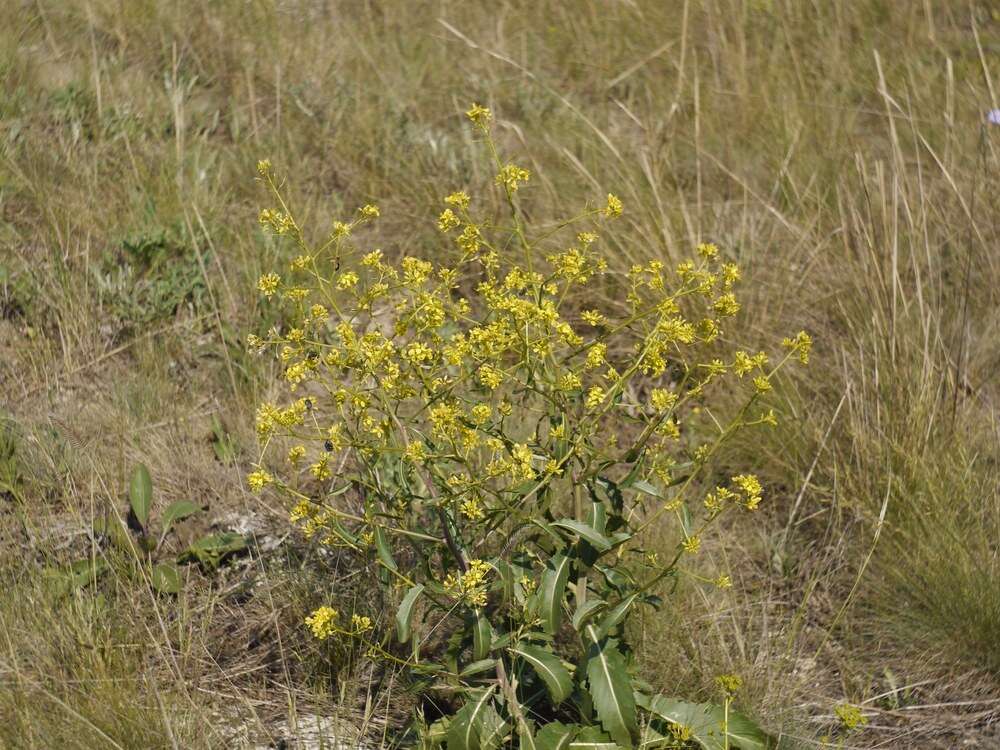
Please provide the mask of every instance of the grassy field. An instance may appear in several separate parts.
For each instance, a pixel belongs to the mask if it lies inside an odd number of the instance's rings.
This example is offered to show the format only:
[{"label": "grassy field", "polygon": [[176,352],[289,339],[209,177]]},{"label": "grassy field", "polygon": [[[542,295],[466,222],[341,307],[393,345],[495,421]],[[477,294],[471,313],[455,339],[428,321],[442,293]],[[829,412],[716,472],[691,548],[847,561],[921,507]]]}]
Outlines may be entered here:
[{"label": "grassy field", "polygon": [[[759,472],[769,490],[763,512],[705,541],[706,561],[731,570],[734,587],[713,594],[686,587],[664,612],[645,615],[638,634],[644,678],[668,692],[702,700],[719,672],[736,672],[746,683],[736,702],[791,747],[988,747],[1000,745],[1000,377],[1000,130],[984,113],[1000,106],[1000,13],[990,0],[705,0],[487,3],[218,0],[0,0],[0,675],[0,747],[135,748],[302,747],[317,716],[334,733],[388,745],[413,700],[360,654],[317,647],[300,622],[327,595],[363,606],[369,599],[363,572],[310,546],[290,530],[281,501],[247,492],[244,477],[257,453],[252,410],[276,386],[275,364],[247,355],[243,341],[271,323],[254,290],[258,275],[288,260],[255,224],[266,200],[253,165],[266,156],[284,175],[305,220],[324,224],[371,200],[383,213],[371,242],[388,254],[434,255],[440,196],[454,187],[489,182],[462,114],[473,100],[493,107],[501,145],[534,173],[527,194],[534,217],[545,220],[613,189],[627,209],[609,240],[614,272],[653,258],[677,262],[700,241],[713,241],[748,269],[740,327],[728,335],[748,348],[805,327],[816,341],[812,367],[784,378],[772,397],[780,427],[727,446],[726,463]],[[157,596],[90,533],[94,520],[125,512],[128,478],[138,461],[150,468],[157,510],[180,498],[208,506],[167,542],[180,548],[206,530],[235,530],[253,537],[250,552],[210,574],[190,565],[179,597]],[[50,571],[88,557],[110,566],[97,584],[65,595]],[[844,702],[862,707],[868,726],[846,737],[833,714]]]}]

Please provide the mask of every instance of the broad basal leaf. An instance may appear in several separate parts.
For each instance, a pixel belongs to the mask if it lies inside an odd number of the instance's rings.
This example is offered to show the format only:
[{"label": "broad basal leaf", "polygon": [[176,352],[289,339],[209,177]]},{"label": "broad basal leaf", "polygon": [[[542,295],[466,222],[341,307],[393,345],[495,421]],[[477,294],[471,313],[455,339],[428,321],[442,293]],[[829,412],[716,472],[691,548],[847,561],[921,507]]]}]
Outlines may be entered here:
[{"label": "broad basal leaf", "polygon": [[162,521],[163,533],[165,534],[174,523],[195,514],[201,510],[202,507],[191,501],[185,500],[178,500],[173,503],[163,512]]},{"label": "broad basal leaf", "polygon": [[129,492],[130,505],[135,517],[144,529],[148,522],[152,499],[152,486],[150,474],[146,466],[139,463],[134,470],[131,478]]}]

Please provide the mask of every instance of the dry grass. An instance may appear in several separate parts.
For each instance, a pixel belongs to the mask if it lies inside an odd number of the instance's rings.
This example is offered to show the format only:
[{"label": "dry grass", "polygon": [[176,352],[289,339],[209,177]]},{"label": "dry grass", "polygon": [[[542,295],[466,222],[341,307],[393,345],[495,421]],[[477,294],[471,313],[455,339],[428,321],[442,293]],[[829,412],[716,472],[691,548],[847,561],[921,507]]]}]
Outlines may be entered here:
[{"label": "dry grass", "polygon": [[[818,339],[813,368],[781,386],[774,400],[783,424],[765,438],[733,446],[726,461],[759,469],[771,489],[768,510],[753,524],[733,526],[706,550],[706,568],[731,570],[735,588],[708,598],[692,587],[642,625],[645,676],[667,689],[702,697],[719,671],[739,671],[748,681],[741,702],[792,744],[815,745],[842,700],[864,705],[871,723],[853,747],[924,747],[995,743],[1000,638],[998,386],[1000,129],[982,121],[998,100],[1000,19],[990,3],[758,0],[682,2],[528,3],[197,2],[0,0],[0,381],[4,426],[0,449],[0,578],[0,744],[12,747],[226,747],[232,714],[263,736],[300,707],[384,719],[386,700],[367,666],[339,653],[326,668],[296,626],[304,608],[333,588],[350,598],[358,576],[289,543],[217,578],[200,576],[176,604],[157,598],[115,566],[101,596],[54,597],[37,573],[41,564],[95,552],[84,531],[94,516],[122,506],[126,477],[136,460],[150,465],[159,499],[193,498],[210,504],[210,520],[252,514],[280,536],[282,509],[244,493],[240,476],[255,450],[249,412],[274,374],[242,352],[242,337],[270,325],[250,289],[258,274],[282,259],[252,225],[260,195],[251,177],[256,159],[265,155],[292,177],[297,202],[320,228],[344,209],[375,200],[385,216],[371,242],[391,252],[435,253],[432,216],[443,189],[486,181],[459,114],[471,99],[494,107],[503,144],[536,174],[527,199],[542,220],[613,189],[629,209],[611,246],[618,270],[639,259],[679,259],[697,240],[712,239],[750,269],[743,329],[730,333],[748,347],[804,326]],[[212,449],[214,414],[234,440],[234,460],[220,463]]]}]

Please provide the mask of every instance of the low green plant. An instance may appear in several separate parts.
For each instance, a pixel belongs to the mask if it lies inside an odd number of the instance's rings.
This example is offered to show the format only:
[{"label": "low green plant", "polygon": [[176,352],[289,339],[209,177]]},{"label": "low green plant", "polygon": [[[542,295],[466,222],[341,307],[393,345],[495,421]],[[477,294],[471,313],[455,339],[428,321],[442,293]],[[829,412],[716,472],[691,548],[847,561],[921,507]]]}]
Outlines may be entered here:
[{"label": "low green plant", "polygon": [[[208,534],[198,539],[177,554],[168,552],[163,544],[176,523],[202,512],[205,507],[189,500],[177,500],[166,507],[159,518],[158,531],[152,527],[153,488],[150,473],[145,465],[139,463],[134,469],[129,482],[129,511],[124,523],[116,518],[98,518],[94,524],[95,534],[109,541],[122,551],[134,552],[154,588],[162,593],[178,593],[183,585],[179,565],[195,561],[208,570],[215,570],[225,558],[246,548],[246,539],[236,532],[221,532]],[[70,588],[77,588],[95,582],[107,568],[106,560],[102,556],[73,562],[68,571]]]},{"label": "low green plant", "polygon": [[[650,747],[761,748],[771,740],[731,704],[740,680],[722,676],[723,704],[693,704],[656,695],[634,675],[628,623],[642,606],[658,607],[682,575],[720,588],[731,584],[725,572],[705,576],[695,570],[702,538],[724,513],[752,513],[762,500],[762,486],[752,473],[720,477],[718,447],[741,429],[776,422],[765,400],[777,372],[790,360],[807,361],[811,342],[805,332],[784,340],[785,354],[774,364],[766,353],[737,350],[724,340],[723,327],[741,309],[735,291],[741,272],[714,244],[701,243],[692,258],[671,269],[657,260],[612,277],[601,254],[599,232],[624,211],[615,195],[552,226],[532,227],[518,199],[530,173],[500,158],[488,109],[474,105],[467,114],[491,157],[501,210],[475,207],[466,191],[451,193],[437,222],[449,262],[440,266],[410,255],[391,263],[383,251],[363,248],[363,234],[380,210],[369,203],[350,222],[338,221],[314,244],[285,201],[282,185],[267,161],[257,166],[277,205],[260,212],[261,226],[289,242],[295,256],[286,275],[267,273],[258,280],[261,294],[282,306],[285,321],[263,337],[249,336],[251,349],[276,351],[292,398],[285,404],[261,403],[256,421],[262,457],[247,481],[255,492],[271,485],[292,500],[291,519],[321,545],[347,548],[377,568],[377,581],[394,606],[395,639],[365,616],[343,617],[330,602],[305,618],[315,638],[357,639],[370,654],[406,670],[424,699],[444,716],[430,724],[418,715],[413,728],[423,746],[463,750],[495,748]],[[653,537],[677,540],[665,560],[645,547]],[[734,390],[741,394],[739,408],[727,411]],[[278,452],[284,465],[264,463]]]},{"label": "low green plant", "polygon": [[142,233],[123,239],[119,246],[105,253],[100,264],[94,267],[93,272],[99,300],[109,319],[121,333],[132,334],[169,319],[182,309],[199,310],[207,297],[203,273],[196,256],[170,232],[160,230]]}]

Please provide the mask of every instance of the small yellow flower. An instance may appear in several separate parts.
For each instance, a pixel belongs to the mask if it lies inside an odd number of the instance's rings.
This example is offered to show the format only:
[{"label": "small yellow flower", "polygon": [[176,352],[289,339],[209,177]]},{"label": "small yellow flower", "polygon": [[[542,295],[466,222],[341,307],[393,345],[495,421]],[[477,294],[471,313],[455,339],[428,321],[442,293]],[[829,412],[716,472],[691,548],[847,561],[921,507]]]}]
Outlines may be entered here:
[{"label": "small yellow flower", "polygon": [[342,290],[350,289],[356,286],[359,281],[358,275],[352,271],[349,271],[342,273],[338,276],[336,284],[337,289]]},{"label": "small yellow flower", "polygon": [[450,194],[444,198],[444,202],[449,205],[457,207],[461,209],[467,209],[470,203],[470,196],[464,191],[457,191]]},{"label": "small yellow flower", "polygon": [[606,395],[605,389],[599,386],[593,386],[587,393],[585,401],[587,408],[595,408],[603,402]]},{"label": "small yellow flower", "polygon": [[490,564],[482,560],[474,559],[469,562],[466,572],[460,575],[449,574],[444,581],[444,587],[453,598],[463,601],[473,607],[485,606],[487,599],[486,582],[487,576],[491,569]]},{"label": "small yellow flower", "polygon": [[258,172],[262,176],[266,176],[270,173],[271,167],[271,163],[268,159],[258,160],[256,167]]},{"label": "small yellow flower", "polygon": [[719,248],[713,243],[702,243],[697,246],[697,253],[702,257],[709,260],[716,258],[719,253]]},{"label": "small yellow flower", "polygon": [[484,517],[484,513],[478,497],[473,496],[464,501],[460,506],[460,510],[461,514],[470,520],[479,520]]},{"label": "small yellow flower", "polygon": [[267,485],[273,482],[273,476],[266,471],[259,469],[249,474],[247,478],[248,484],[251,490],[258,493],[261,490]]},{"label": "small yellow flower", "polygon": [[605,316],[601,313],[595,310],[586,310],[581,315],[582,319],[591,326],[600,326],[606,321]]},{"label": "small yellow flower", "polygon": [[368,220],[376,218],[380,216],[379,208],[375,205],[371,204],[366,204],[359,209],[359,212],[363,218]]},{"label": "small yellow flower", "polygon": [[731,697],[740,690],[743,684],[743,680],[738,675],[728,674],[716,676],[716,683],[722,692],[726,695]]},{"label": "small yellow flower", "polygon": [[733,293],[725,293],[713,302],[713,308],[719,315],[729,317],[737,314],[740,310],[740,306]]},{"label": "small yellow flower", "polygon": [[678,397],[676,393],[665,389],[653,389],[650,395],[650,403],[656,411],[663,412],[667,411],[672,408],[677,401]]},{"label": "small yellow flower", "polygon": [[338,612],[334,609],[328,606],[321,606],[305,619],[305,623],[309,628],[313,636],[319,640],[326,640],[331,635],[336,632],[336,621],[338,617]]},{"label": "small yellow flower", "polygon": [[513,192],[517,191],[520,183],[527,182],[530,178],[530,171],[512,164],[508,164],[502,168],[495,178],[497,184],[506,188],[509,192]]},{"label": "small yellow flower", "polygon": [[812,339],[805,331],[801,331],[793,338],[785,338],[782,342],[782,346],[796,353],[799,360],[803,365],[808,364],[812,345]]},{"label": "small yellow flower", "polygon": [[288,462],[294,466],[301,462],[306,454],[305,446],[299,445],[291,448],[288,453],[287,458]]},{"label": "small yellow flower", "polygon": [[715,586],[720,589],[726,589],[732,587],[732,581],[729,575],[721,574],[713,581]]},{"label": "small yellow flower", "polygon": [[370,617],[353,614],[352,617],[352,627],[355,634],[362,634],[372,629],[373,625]]},{"label": "small yellow flower", "polygon": [[281,277],[274,273],[266,273],[259,278],[257,286],[266,298],[270,298],[275,294],[281,281]]},{"label": "small yellow flower", "polygon": [[341,221],[334,221],[332,227],[331,233],[333,237],[340,239],[345,238],[350,235],[351,230],[351,226]]},{"label": "small yellow flower", "polygon": [[622,215],[623,211],[623,202],[616,196],[609,193],[607,197],[607,203],[603,213],[610,218],[616,218]]},{"label": "small yellow flower", "polygon": [[498,368],[488,364],[486,364],[480,367],[478,374],[478,381],[491,390],[494,390],[502,384],[505,378],[504,372]]},{"label": "small yellow flower", "polygon": [[683,550],[690,554],[696,554],[700,549],[701,539],[697,536],[688,536],[682,543]]},{"label": "small yellow flower", "polygon": [[485,129],[489,124],[492,119],[492,112],[487,108],[474,103],[466,113],[466,115],[473,123],[481,128]]},{"label": "small yellow flower", "polygon": [[840,704],[835,709],[835,713],[842,724],[848,731],[852,731],[857,728],[867,725],[868,719],[863,714],[859,707],[848,704]]},{"label": "small yellow flower", "polygon": [[764,376],[760,376],[753,379],[753,384],[756,391],[761,394],[766,393],[772,390],[772,386],[769,379]]},{"label": "small yellow flower", "polygon": [[480,403],[473,407],[470,412],[471,421],[478,426],[481,426],[488,422],[492,415],[492,409],[488,404]]},{"label": "small yellow flower", "polygon": [[426,445],[421,441],[410,441],[404,450],[404,457],[409,461],[415,464],[421,464],[426,460],[427,456]]},{"label": "small yellow flower", "polygon": [[446,233],[460,225],[460,221],[451,208],[447,208],[442,212],[438,219],[437,225],[439,230]]}]

